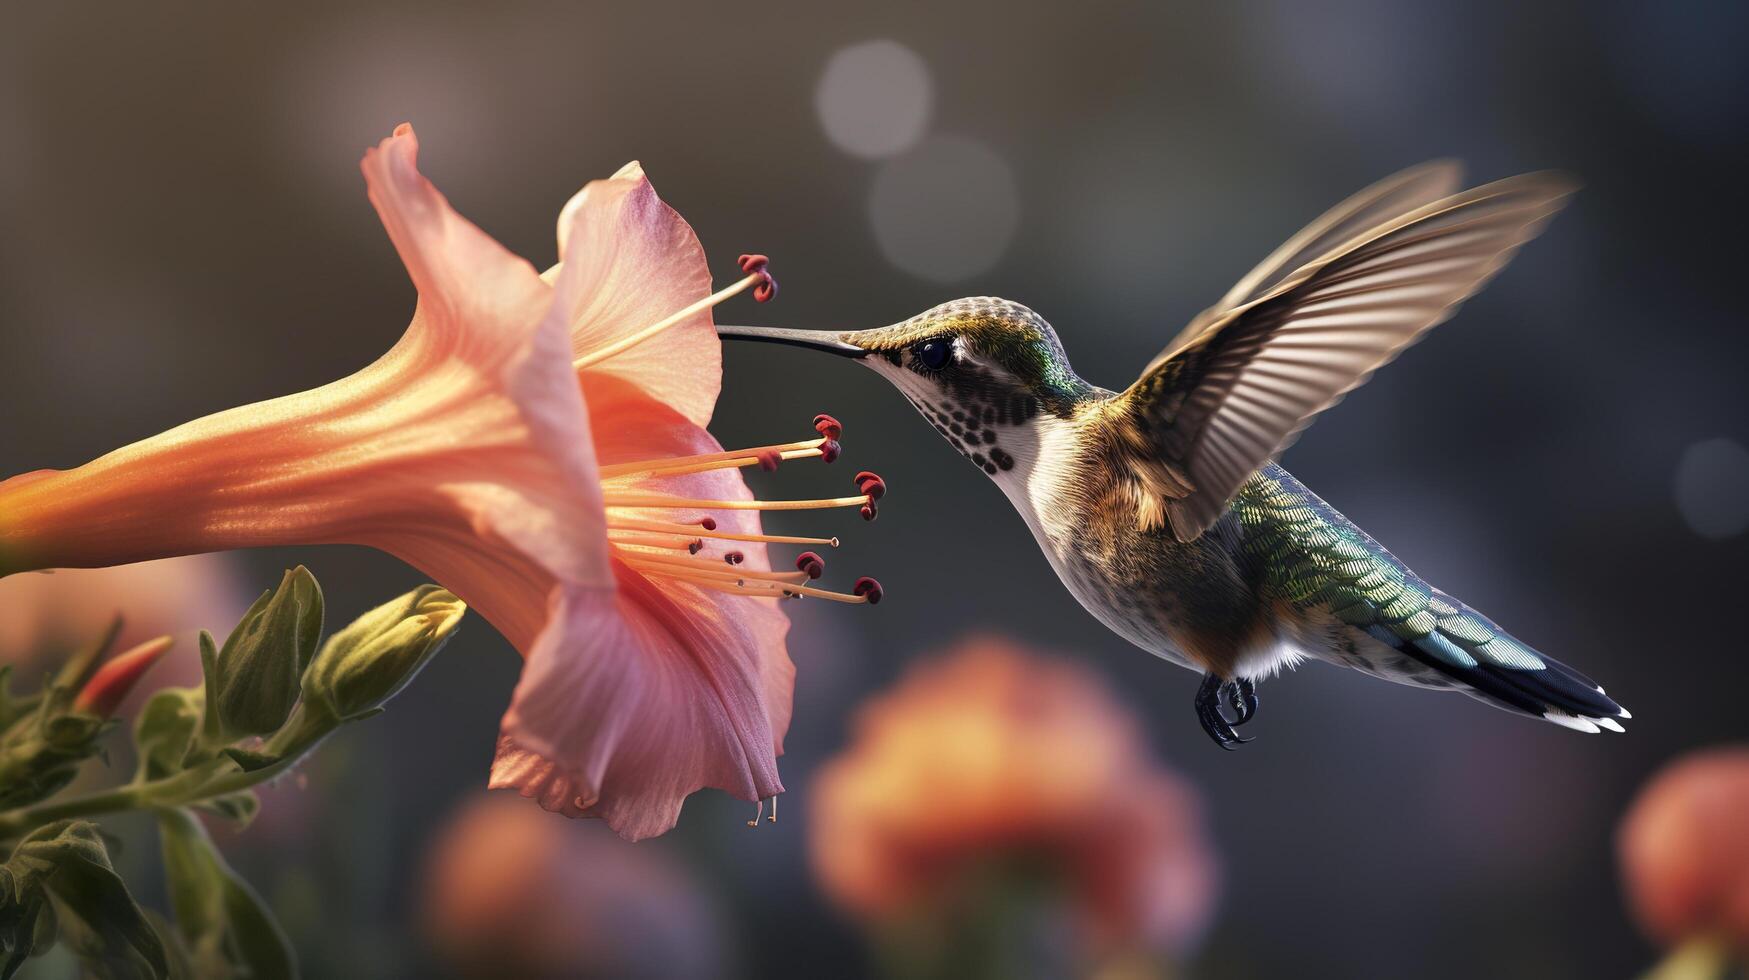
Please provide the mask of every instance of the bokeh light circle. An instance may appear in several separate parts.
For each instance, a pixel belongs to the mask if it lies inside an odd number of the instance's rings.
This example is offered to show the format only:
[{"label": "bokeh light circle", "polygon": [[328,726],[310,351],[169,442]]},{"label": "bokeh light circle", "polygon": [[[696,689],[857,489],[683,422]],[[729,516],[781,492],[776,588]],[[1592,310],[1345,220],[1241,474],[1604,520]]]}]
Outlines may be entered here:
[{"label": "bokeh light circle", "polygon": [[977,141],[961,137],[933,137],[912,152],[885,163],[875,177],[869,201],[870,219],[877,243],[884,256],[903,271],[939,282],[960,280],[986,271],[995,265],[1014,236],[1020,217],[1019,196],[1011,168],[995,151]]},{"label": "bokeh light circle", "polygon": [[842,48],[830,57],[815,90],[815,106],[826,135],[835,146],[850,154],[872,159],[892,156],[913,147],[922,137],[929,120],[933,97],[931,76],[922,58],[911,49],[891,40],[874,40]]},{"label": "bokeh light circle", "polygon": [[1676,504],[1683,519],[1695,533],[1705,538],[1717,540],[1733,537],[1749,528],[1749,449],[1729,438],[1714,438],[1695,443],[1685,450],[1676,468],[1674,486]]}]

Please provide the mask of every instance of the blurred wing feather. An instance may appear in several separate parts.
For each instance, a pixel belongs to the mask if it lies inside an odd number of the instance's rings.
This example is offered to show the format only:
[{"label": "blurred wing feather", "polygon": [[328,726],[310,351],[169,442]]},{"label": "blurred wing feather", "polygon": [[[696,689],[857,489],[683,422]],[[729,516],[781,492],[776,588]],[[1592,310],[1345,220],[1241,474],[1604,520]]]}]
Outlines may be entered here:
[{"label": "blurred wing feather", "polygon": [[[1163,355],[1119,398],[1137,440],[1132,457],[1144,487],[1166,498],[1164,508],[1145,498],[1140,509],[1145,523],[1165,516],[1179,540],[1193,540],[1218,518],[1232,495],[1252,473],[1287,447],[1310,420],[1445,318],[1492,277],[1524,242],[1535,236],[1574,188],[1565,177],[1544,173],[1515,177],[1427,204],[1349,237],[1339,247],[1288,273],[1264,291],[1260,285],[1275,275],[1274,256],[1229,295],[1254,296],[1215,314],[1190,342]],[[1284,262],[1329,239],[1312,226],[1303,247],[1291,249]],[[1431,171],[1410,184],[1418,188],[1433,187]]]},{"label": "blurred wing feather", "polygon": [[1369,186],[1326,212],[1293,236],[1241,279],[1219,302],[1196,316],[1148,367],[1149,371],[1202,333],[1222,315],[1266,293],[1293,272],[1388,221],[1452,195],[1461,188],[1462,168],[1455,160],[1434,160],[1400,172]]}]

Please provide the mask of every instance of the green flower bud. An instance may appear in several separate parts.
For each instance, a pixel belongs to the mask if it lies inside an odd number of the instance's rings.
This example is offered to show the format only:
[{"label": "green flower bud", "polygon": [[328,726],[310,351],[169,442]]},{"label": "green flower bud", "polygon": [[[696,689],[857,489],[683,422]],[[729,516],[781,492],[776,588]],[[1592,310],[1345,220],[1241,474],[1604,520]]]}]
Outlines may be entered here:
[{"label": "green flower bud", "polygon": [[302,686],[306,703],[318,707],[337,720],[351,720],[370,713],[401,691],[447,640],[466,611],[466,605],[449,592],[434,585],[424,585],[369,612],[344,629],[332,635],[305,672]]},{"label": "green flower bud", "polygon": [[74,777],[81,762],[99,752],[101,736],[111,727],[107,717],[119,700],[168,645],[168,638],[152,641],[99,665],[120,628],[119,618],[97,642],[75,653],[42,693],[26,702],[1,692],[10,721],[0,733],[0,809],[8,809],[40,801],[63,789]]},{"label": "green flower bud", "polygon": [[212,739],[271,734],[284,724],[298,698],[300,676],[314,654],[322,631],[324,603],[320,587],[309,571],[301,565],[285,573],[279,587],[259,598],[215,655],[209,639],[203,637],[202,659],[208,675],[209,708],[207,736]]},{"label": "green flower bud", "polygon": [[166,778],[180,771],[200,728],[204,712],[205,692],[195,688],[166,688],[155,693],[147,702],[135,721],[135,742],[139,761],[138,777],[142,781]]}]

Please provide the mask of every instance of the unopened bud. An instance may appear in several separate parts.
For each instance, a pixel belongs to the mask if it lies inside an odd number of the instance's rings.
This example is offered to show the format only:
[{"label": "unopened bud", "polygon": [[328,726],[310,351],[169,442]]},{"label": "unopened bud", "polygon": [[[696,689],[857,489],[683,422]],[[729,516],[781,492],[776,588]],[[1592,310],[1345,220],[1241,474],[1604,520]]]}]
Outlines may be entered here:
[{"label": "unopened bud", "polygon": [[281,728],[299,697],[299,677],[315,653],[323,622],[323,596],[316,580],[302,565],[286,572],[278,588],[258,599],[216,655],[216,664],[208,664],[209,683],[220,731],[230,736],[269,734]]},{"label": "unopened bud", "polygon": [[329,638],[303,675],[302,688],[306,701],[324,708],[336,719],[348,720],[372,711],[400,692],[446,642],[467,609],[453,594],[434,585],[424,585],[371,611]]},{"label": "unopened bud", "polygon": [[170,636],[163,636],[143,643],[111,659],[98,668],[76,695],[72,706],[75,711],[103,718],[110,717],[147,671],[159,661],[174,642]]}]

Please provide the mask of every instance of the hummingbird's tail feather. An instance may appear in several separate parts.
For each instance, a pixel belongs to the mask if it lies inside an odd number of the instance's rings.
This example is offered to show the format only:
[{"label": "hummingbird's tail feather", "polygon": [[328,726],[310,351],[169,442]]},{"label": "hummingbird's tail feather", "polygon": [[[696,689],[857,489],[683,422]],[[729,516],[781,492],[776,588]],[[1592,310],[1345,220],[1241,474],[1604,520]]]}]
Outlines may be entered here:
[{"label": "hummingbird's tail feather", "polygon": [[1263,573],[1264,588],[1286,612],[1292,642],[1308,654],[1397,682],[1441,689],[1457,689],[1487,703],[1581,731],[1622,730],[1618,720],[1631,716],[1588,677],[1519,641],[1479,612],[1421,579],[1385,548],[1277,465],[1269,464],[1250,481],[1234,503],[1244,553]]},{"label": "hummingbird's tail feather", "polygon": [[1630,713],[1606,694],[1603,688],[1580,672],[1521,643],[1482,614],[1434,588],[1427,607],[1434,627],[1417,637],[1401,623],[1395,628],[1375,623],[1364,627],[1367,635],[1439,673],[1469,695],[1497,707],[1538,718],[1582,732],[1596,733],[1602,729],[1623,731],[1618,719],[1631,718]]}]

